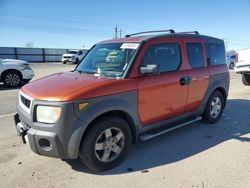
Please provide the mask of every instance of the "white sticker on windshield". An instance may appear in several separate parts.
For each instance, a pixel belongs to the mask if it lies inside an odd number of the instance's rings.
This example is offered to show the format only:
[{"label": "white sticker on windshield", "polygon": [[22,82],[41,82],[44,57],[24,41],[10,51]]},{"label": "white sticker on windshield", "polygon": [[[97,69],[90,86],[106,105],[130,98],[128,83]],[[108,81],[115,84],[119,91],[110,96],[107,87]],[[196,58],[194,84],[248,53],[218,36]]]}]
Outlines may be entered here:
[{"label": "white sticker on windshield", "polygon": [[139,45],[139,43],[123,43],[121,47],[119,48],[124,49],[137,49]]}]

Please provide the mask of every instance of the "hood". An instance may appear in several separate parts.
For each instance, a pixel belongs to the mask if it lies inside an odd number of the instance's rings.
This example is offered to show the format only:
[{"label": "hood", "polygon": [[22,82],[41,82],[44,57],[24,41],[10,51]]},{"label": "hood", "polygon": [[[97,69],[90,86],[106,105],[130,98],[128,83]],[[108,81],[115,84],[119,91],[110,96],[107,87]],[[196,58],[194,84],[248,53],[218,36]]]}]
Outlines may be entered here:
[{"label": "hood", "polygon": [[66,56],[70,57],[77,56],[76,54],[64,54],[63,57]]},{"label": "hood", "polygon": [[26,61],[14,59],[1,59],[0,61],[4,64],[14,64],[19,65],[24,64],[28,64],[28,62]]},{"label": "hood", "polygon": [[51,101],[72,101],[91,98],[123,92],[135,90],[137,86],[136,81],[131,79],[113,79],[102,77],[96,77],[92,75],[82,74],[75,72],[67,72],[63,73],[58,73],[33,81],[26,85],[21,89],[24,93],[33,98],[36,99]]}]

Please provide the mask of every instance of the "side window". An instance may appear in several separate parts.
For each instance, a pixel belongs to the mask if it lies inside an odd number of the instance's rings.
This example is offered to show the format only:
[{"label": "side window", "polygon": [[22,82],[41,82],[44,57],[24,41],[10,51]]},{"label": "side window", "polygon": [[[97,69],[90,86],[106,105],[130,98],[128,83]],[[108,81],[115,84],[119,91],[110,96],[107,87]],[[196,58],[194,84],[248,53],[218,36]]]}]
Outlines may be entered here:
[{"label": "side window", "polygon": [[186,48],[187,46],[187,50],[188,62],[192,68],[200,68],[204,67],[204,57],[202,45],[199,43],[187,43]]},{"label": "side window", "polygon": [[224,44],[209,43],[207,44],[206,45],[207,57],[209,61],[208,60],[209,64],[210,65],[217,65],[226,64],[226,60],[225,49]]},{"label": "side window", "polygon": [[80,52],[77,54],[82,55],[82,51],[78,51]]},{"label": "side window", "polygon": [[160,72],[163,72],[176,71],[179,67],[181,63],[181,56],[179,44],[171,43],[165,44],[159,44],[150,46],[146,53],[145,54],[142,64],[143,66],[151,64],[155,64],[159,65]]}]

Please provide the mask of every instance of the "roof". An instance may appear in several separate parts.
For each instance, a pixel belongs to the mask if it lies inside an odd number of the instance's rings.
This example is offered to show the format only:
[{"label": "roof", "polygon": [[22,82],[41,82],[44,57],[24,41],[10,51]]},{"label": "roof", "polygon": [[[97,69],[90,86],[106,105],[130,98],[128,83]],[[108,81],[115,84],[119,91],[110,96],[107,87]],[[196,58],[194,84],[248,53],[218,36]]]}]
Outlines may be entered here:
[{"label": "roof", "polygon": [[201,38],[206,42],[210,42],[223,43],[223,40],[216,38],[208,36],[195,34],[191,34],[175,33],[172,33],[170,34],[151,35],[146,35],[134,36],[121,38],[108,40],[103,41],[97,44],[117,43],[122,43],[129,42],[140,43],[144,41],[146,41],[152,39],[164,37],[186,37],[197,38]]}]

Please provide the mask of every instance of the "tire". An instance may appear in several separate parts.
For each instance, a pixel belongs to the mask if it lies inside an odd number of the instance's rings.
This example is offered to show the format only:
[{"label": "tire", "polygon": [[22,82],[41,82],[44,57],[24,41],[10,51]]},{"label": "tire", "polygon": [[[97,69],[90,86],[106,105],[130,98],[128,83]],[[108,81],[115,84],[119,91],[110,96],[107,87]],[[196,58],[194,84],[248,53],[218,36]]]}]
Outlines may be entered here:
[{"label": "tire", "polygon": [[250,75],[242,74],[242,80],[243,84],[249,86],[250,84]]},{"label": "tire", "polygon": [[75,64],[79,64],[79,60],[78,57],[75,61]]},{"label": "tire", "polygon": [[24,81],[23,79],[22,85],[28,84],[31,80],[32,79],[25,79]]},{"label": "tire", "polygon": [[108,170],[116,166],[122,162],[129,150],[131,146],[132,140],[131,131],[128,124],[125,120],[119,117],[113,117],[109,116],[99,120],[93,124],[86,134],[83,139],[80,147],[79,156],[84,165],[88,168],[93,171],[99,172]]},{"label": "tire", "polygon": [[66,61],[63,61],[63,64],[66,64]]},{"label": "tire", "polygon": [[232,61],[229,66],[229,69],[233,69],[234,67],[234,63]]},{"label": "tire", "polygon": [[209,98],[204,111],[203,116],[202,114],[203,118],[204,119],[210,123],[214,123],[218,121],[219,119],[220,118],[225,106],[225,99],[223,95],[220,91],[215,91]]},{"label": "tire", "polygon": [[11,70],[13,71],[9,71],[5,73],[4,73],[3,77],[3,81],[6,86],[9,87],[16,87],[21,85],[23,80],[22,81],[22,77],[21,73],[20,73],[17,71]]}]

